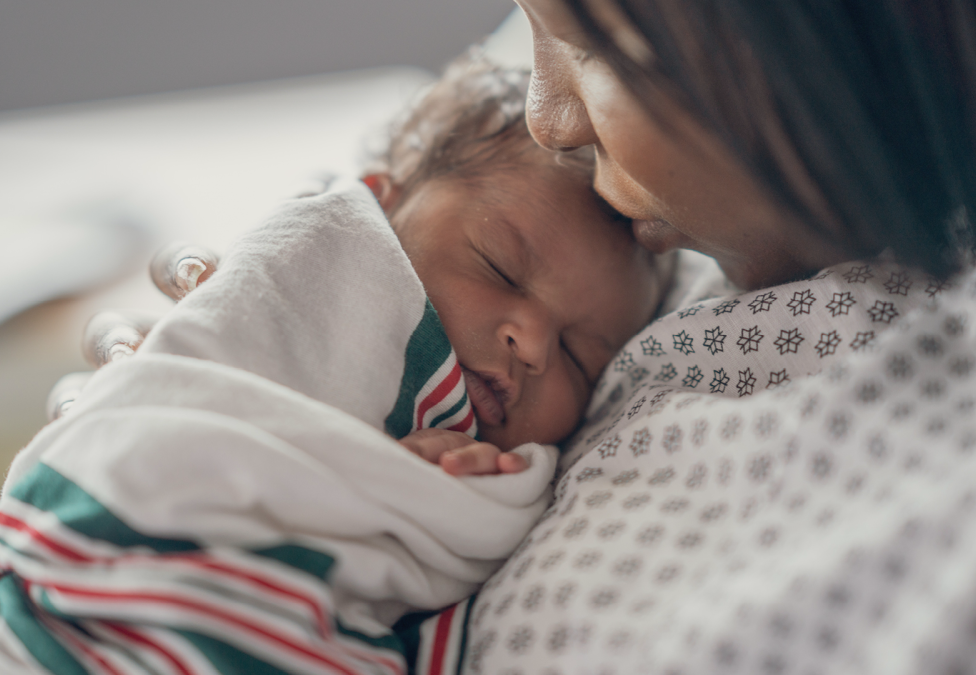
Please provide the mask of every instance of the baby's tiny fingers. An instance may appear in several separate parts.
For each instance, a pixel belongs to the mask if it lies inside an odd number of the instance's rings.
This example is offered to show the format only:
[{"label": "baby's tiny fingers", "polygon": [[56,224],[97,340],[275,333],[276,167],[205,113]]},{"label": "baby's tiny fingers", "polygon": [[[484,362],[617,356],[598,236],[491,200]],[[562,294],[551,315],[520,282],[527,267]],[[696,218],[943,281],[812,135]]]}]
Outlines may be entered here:
[{"label": "baby's tiny fingers", "polygon": [[96,314],[88,323],[83,334],[82,349],[87,362],[98,368],[112,361],[132,355],[142,343],[146,335],[158,319],[158,315],[137,311],[115,312],[107,311]]},{"label": "baby's tiny fingers", "polygon": [[511,452],[500,453],[497,459],[497,467],[500,473],[519,473],[529,468],[529,463],[527,459],[521,455]]},{"label": "baby's tiny fingers", "polygon": [[413,453],[432,463],[437,464],[442,454],[476,442],[464,433],[436,428],[427,428],[412,433],[400,439],[399,443]]},{"label": "baby's tiny fingers", "polygon": [[64,415],[77,399],[83,387],[91,377],[93,373],[87,372],[81,372],[65,375],[55,384],[48,396],[46,407],[48,421],[53,421]]},{"label": "baby's tiny fingers", "polygon": [[499,473],[498,458],[501,452],[496,446],[488,443],[478,442],[459,449],[444,453],[440,458],[440,465],[446,473],[456,476],[467,475],[494,474]]},{"label": "baby's tiny fingers", "polygon": [[208,249],[183,242],[173,242],[159,251],[154,257],[150,265],[150,275],[158,289],[174,300],[179,300],[206,280],[216,271],[219,261],[217,255]]}]

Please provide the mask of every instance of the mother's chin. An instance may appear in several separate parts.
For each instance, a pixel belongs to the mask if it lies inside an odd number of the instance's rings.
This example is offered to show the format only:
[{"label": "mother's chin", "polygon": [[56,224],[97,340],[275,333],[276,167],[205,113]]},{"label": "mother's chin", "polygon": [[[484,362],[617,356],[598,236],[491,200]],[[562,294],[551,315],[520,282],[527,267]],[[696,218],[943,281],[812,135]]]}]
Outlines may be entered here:
[{"label": "mother's chin", "polygon": [[745,234],[738,238],[741,248],[704,243],[687,236],[678,230],[665,219],[650,220],[633,220],[632,225],[633,234],[638,244],[656,255],[681,248],[694,250],[714,258],[730,282],[742,290],[755,290],[805,278],[826,267],[856,257],[837,247],[812,236],[802,245],[796,245],[795,240],[778,242],[776,236],[752,237]]}]

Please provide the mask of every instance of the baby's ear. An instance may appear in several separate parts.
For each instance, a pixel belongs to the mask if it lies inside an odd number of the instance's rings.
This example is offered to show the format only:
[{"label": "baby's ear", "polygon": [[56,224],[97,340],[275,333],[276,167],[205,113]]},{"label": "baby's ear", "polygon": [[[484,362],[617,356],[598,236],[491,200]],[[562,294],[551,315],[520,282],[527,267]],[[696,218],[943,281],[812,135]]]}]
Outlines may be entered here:
[{"label": "baby's ear", "polygon": [[376,197],[385,212],[389,212],[396,204],[399,200],[402,190],[400,185],[394,183],[389,174],[385,173],[375,173],[366,175],[362,178],[363,182],[368,186]]}]

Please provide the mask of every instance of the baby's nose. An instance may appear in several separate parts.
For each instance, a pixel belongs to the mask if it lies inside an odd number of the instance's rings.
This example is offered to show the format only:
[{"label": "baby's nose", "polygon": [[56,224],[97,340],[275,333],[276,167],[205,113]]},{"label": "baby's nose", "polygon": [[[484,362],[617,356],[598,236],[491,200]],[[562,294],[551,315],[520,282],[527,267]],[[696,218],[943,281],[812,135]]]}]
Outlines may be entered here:
[{"label": "baby's nose", "polygon": [[515,357],[527,366],[529,375],[539,375],[545,372],[549,364],[554,346],[558,345],[558,333],[554,328],[551,320],[543,314],[526,312],[515,321],[507,323],[503,328],[502,337]]}]

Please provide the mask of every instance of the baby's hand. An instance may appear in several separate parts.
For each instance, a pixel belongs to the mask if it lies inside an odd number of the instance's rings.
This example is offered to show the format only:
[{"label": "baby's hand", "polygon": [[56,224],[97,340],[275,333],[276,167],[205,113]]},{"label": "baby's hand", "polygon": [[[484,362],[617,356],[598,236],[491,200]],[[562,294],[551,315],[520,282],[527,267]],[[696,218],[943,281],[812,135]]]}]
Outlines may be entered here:
[{"label": "baby's hand", "polygon": [[435,428],[428,428],[409,434],[398,442],[411,452],[432,463],[439,464],[446,473],[454,476],[517,473],[525,470],[528,466],[527,461],[518,454],[503,452],[494,444],[479,442],[463,433]]}]

